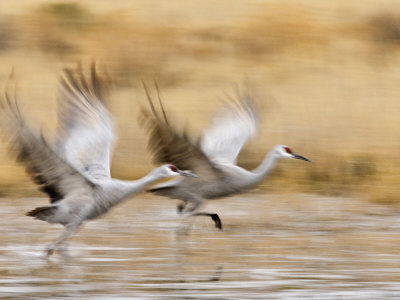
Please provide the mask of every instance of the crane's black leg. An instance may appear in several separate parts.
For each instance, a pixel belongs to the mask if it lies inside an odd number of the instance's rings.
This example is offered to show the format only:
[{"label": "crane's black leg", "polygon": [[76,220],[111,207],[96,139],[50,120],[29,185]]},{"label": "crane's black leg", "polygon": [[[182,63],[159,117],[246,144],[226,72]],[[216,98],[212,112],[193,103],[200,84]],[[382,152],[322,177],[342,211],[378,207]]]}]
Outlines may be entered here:
[{"label": "crane's black leg", "polygon": [[214,213],[210,213],[200,212],[199,213],[195,213],[191,215],[194,216],[207,216],[212,217],[210,218],[214,221],[216,228],[222,230],[222,223],[218,215],[219,214]]},{"label": "crane's black leg", "polygon": [[[185,200],[184,201],[180,207],[182,207],[182,213],[189,213],[189,216],[206,216],[210,217],[214,221],[215,225],[218,229],[222,230],[222,223],[217,213],[208,213],[204,212],[192,213],[197,210],[202,206],[204,205],[204,199],[202,198],[196,197],[192,197],[189,201]],[[189,204],[190,201],[190,206],[185,204]]]},{"label": "crane's black leg", "polygon": [[218,214],[213,213],[211,214],[210,215],[215,224],[216,228],[220,229],[221,231],[223,227],[222,224],[221,220],[218,215]]}]

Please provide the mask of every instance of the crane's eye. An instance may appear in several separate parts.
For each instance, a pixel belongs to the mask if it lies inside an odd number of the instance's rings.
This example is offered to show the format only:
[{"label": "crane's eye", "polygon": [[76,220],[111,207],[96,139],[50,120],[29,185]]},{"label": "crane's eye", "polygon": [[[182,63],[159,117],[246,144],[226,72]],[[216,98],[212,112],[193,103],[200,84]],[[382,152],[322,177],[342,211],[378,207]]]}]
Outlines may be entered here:
[{"label": "crane's eye", "polygon": [[293,153],[291,149],[288,147],[283,147],[287,153],[292,154]]},{"label": "crane's eye", "polygon": [[169,166],[169,167],[171,171],[176,172],[178,171],[176,166],[172,165]]}]

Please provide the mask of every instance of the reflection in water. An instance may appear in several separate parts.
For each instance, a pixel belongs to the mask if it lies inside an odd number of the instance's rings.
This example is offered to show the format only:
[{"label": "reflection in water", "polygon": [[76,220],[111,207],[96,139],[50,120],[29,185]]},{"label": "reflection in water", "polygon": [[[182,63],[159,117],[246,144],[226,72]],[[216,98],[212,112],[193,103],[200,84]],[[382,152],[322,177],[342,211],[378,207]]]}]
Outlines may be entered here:
[{"label": "reflection in water", "polygon": [[331,198],[303,195],[268,196],[253,194],[239,196],[209,203],[213,210],[218,212],[225,219],[226,227],[221,233],[207,220],[197,218],[188,234],[176,234],[181,222],[174,209],[174,203],[144,195],[115,209],[112,214],[90,223],[72,239],[67,254],[57,254],[49,259],[43,258],[43,245],[56,236],[59,228],[24,217],[23,213],[35,200],[20,199],[16,200],[2,199],[0,206],[3,216],[0,220],[1,225],[0,268],[0,298],[9,299],[58,299],[66,297],[92,299],[185,299],[189,298],[220,299],[285,299],[289,298],[342,299],[371,299],[397,297],[400,291],[399,279],[400,259],[397,244],[400,234],[400,222],[392,207],[366,204],[353,199]]}]

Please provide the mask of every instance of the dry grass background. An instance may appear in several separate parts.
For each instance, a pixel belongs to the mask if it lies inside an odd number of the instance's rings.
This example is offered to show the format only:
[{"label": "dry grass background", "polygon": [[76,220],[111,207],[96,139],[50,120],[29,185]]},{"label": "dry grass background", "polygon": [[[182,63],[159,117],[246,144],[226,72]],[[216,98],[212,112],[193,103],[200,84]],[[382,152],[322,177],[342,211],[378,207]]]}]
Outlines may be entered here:
[{"label": "dry grass background", "polygon": [[[334,194],[355,194],[374,201],[396,204],[400,199],[400,117],[400,4],[396,1],[305,1],[299,0],[275,1],[259,0],[232,2],[227,0],[217,1],[138,1],[116,0],[111,2],[88,0],[77,2],[19,0],[0,2],[0,82],[4,87],[13,66],[18,78],[18,95],[25,114],[35,123],[42,124],[49,136],[54,131],[58,77],[63,67],[73,65],[78,61],[89,63],[93,59],[106,69],[114,81],[111,108],[119,127],[119,138],[113,164],[113,174],[118,177],[133,178],[144,175],[151,167],[151,159],[146,150],[146,139],[138,121],[140,106],[147,104],[140,80],[159,82],[166,108],[180,125],[188,124],[194,133],[199,133],[220,104],[220,98],[245,78],[253,83],[263,109],[260,113],[261,129],[257,139],[250,144],[241,156],[241,164],[250,168],[259,163],[273,145],[280,143],[289,145],[297,152],[313,160],[312,165],[297,161],[282,161],[262,187],[274,191],[301,191]],[[3,142],[0,146],[0,184],[4,193],[30,191],[32,187],[21,168],[12,162]]]}]

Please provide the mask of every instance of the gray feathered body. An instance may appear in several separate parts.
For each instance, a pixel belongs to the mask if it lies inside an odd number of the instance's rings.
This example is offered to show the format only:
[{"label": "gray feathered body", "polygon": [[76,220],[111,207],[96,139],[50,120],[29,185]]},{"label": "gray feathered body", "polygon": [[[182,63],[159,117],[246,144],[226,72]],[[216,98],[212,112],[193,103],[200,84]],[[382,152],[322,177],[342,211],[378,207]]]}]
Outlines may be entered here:
[{"label": "gray feathered body", "polygon": [[171,198],[187,201],[196,200],[197,198],[210,199],[214,199],[227,196],[241,192],[249,188],[254,185],[253,178],[253,174],[243,169],[236,166],[226,165],[227,166],[219,165],[215,171],[217,175],[211,180],[205,177],[195,178],[179,178],[166,185],[159,185],[149,190],[153,193]]}]

